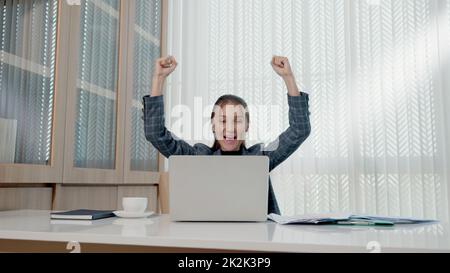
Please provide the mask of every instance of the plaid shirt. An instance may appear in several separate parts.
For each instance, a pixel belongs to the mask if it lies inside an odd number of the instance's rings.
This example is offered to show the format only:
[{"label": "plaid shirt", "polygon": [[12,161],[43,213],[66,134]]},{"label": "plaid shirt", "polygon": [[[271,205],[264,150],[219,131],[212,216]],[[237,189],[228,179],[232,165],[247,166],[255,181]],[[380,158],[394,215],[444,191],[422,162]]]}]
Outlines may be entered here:
[{"label": "plaid shirt", "polygon": [[[288,96],[289,114],[289,128],[282,133],[277,139],[267,145],[259,144],[254,145],[248,148],[244,147],[241,151],[241,155],[260,155],[269,157],[269,170],[270,172],[297,150],[310,134],[311,128],[309,116],[310,115],[308,102],[309,98],[308,94],[302,92],[300,96]],[[178,138],[165,127],[165,120],[163,96],[154,97],[146,96],[143,99],[144,108],[143,113],[145,136],[147,140],[167,158],[173,155],[222,155],[220,148],[215,150],[205,144],[199,143],[192,146],[183,140]],[[269,177],[269,187],[268,214],[273,213],[280,214],[280,212],[270,179]]]}]

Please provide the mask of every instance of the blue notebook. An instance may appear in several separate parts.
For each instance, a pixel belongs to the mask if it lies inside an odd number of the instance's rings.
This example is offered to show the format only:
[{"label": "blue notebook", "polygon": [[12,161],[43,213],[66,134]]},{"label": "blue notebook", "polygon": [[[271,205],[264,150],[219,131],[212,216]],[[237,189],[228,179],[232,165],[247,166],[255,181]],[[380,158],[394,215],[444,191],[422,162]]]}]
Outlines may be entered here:
[{"label": "blue notebook", "polygon": [[113,217],[115,216],[113,212],[114,211],[106,210],[98,210],[78,209],[80,210],[75,210],[63,212],[52,212],[51,215],[51,219],[56,219],[77,220],[95,220],[104,218]]}]

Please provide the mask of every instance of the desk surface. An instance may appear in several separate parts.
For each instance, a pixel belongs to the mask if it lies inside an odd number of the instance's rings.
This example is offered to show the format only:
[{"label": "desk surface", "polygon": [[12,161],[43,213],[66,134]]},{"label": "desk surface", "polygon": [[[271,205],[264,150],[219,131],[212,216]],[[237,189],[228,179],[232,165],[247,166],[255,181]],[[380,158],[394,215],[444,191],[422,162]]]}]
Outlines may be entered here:
[{"label": "desk surface", "polygon": [[199,223],[171,222],[168,215],[157,215],[144,219],[132,219],[110,218],[88,222],[55,221],[50,219],[50,211],[21,210],[0,212],[0,239],[64,242],[74,241],[85,243],[142,246],[195,248],[249,251],[290,252],[369,252],[368,243],[381,246],[381,252],[450,252],[450,226],[446,223],[423,224],[417,225],[398,225],[394,227],[319,226],[292,225],[288,226],[279,225],[273,222],[255,223]]}]

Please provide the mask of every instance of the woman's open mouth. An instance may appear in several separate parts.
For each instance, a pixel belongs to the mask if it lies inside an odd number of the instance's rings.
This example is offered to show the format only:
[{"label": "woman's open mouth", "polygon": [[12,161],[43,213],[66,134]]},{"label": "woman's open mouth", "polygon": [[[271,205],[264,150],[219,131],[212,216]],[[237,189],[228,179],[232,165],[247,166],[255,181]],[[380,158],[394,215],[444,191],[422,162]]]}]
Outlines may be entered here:
[{"label": "woman's open mouth", "polygon": [[227,146],[236,145],[237,143],[237,136],[235,135],[233,136],[225,136],[224,142]]}]

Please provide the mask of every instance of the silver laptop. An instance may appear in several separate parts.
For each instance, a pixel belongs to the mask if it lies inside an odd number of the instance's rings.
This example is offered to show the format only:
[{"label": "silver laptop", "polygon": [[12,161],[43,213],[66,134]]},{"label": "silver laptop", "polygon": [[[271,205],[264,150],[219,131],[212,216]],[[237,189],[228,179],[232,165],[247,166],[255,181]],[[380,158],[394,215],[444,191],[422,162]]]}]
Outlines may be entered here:
[{"label": "silver laptop", "polygon": [[169,161],[169,204],[171,221],[233,221],[258,222],[267,220],[269,165],[269,159],[265,156],[170,156]]}]

